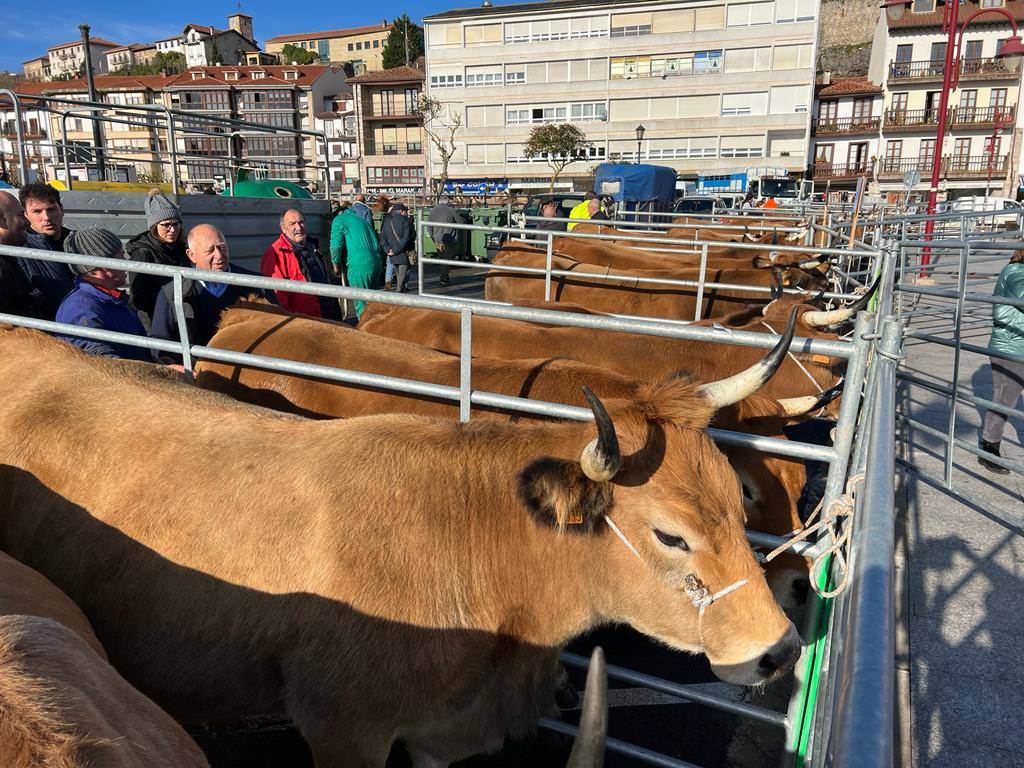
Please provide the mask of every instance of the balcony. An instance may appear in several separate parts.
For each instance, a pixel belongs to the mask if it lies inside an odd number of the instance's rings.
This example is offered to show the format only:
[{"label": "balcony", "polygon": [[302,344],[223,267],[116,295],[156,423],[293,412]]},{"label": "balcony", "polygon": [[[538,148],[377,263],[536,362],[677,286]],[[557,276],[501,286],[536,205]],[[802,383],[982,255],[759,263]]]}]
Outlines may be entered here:
[{"label": "balcony", "polygon": [[[888,70],[888,79],[892,82],[941,82],[945,71],[945,59],[922,61],[898,61],[890,62]],[[960,65],[960,80],[1016,80],[1020,73],[1009,71],[1002,59],[992,58],[974,58],[961,60]]]},{"label": "balcony", "polygon": [[365,111],[363,115],[364,119],[373,120],[403,120],[416,121],[420,120],[420,116],[410,112],[408,108],[395,107],[391,109],[383,109],[369,110]]},{"label": "balcony", "polygon": [[996,178],[1005,178],[1008,167],[1009,156],[993,156],[988,154],[973,156],[956,156],[945,159],[944,175],[951,179],[976,178],[980,179],[989,177]]},{"label": "balcony", "polygon": [[375,144],[369,141],[365,146],[365,154],[377,156],[392,155],[419,155],[423,154],[422,143]]},{"label": "balcony", "polygon": [[938,125],[939,110],[934,108],[909,110],[903,109],[889,109],[885,111],[884,120],[884,126],[887,132],[900,131],[910,131],[924,129],[934,130]]},{"label": "balcony", "polygon": [[820,118],[814,122],[814,133],[819,136],[842,134],[873,133],[877,132],[880,126],[881,118],[877,116],[868,116],[853,118]]},{"label": "balcony", "polygon": [[879,174],[879,178],[901,178],[909,171],[916,170],[920,172],[923,177],[931,173],[933,160],[932,158],[927,156],[919,158],[883,158],[880,165]]},{"label": "balcony", "polygon": [[1015,106],[1005,106],[1001,107],[961,107],[950,110],[950,128],[971,129],[994,129],[997,125],[1012,128],[1015,123]]},{"label": "balcony", "polygon": [[869,163],[865,161],[858,163],[838,163],[816,162],[813,167],[814,176],[816,179],[843,178],[850,178],[869,174],[870,170]]}]

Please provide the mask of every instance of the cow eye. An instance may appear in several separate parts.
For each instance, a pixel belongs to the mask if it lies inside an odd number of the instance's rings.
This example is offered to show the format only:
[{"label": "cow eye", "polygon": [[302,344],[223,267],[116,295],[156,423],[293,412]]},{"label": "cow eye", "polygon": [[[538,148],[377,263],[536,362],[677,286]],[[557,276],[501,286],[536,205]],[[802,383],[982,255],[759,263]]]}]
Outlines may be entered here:
[{"label": "cow eye", "polygon": [[748,499],[752,501],[753,497],[747,486],[743,483],[741,486],[743,496]]},{"label": "cow eye", "polygon": [[660,542],[667,547],[676,548],[685,551],[689,551],[689,547],[685,540],[682,537],[666,533],[658,529],[654,529],[654,533]]}]

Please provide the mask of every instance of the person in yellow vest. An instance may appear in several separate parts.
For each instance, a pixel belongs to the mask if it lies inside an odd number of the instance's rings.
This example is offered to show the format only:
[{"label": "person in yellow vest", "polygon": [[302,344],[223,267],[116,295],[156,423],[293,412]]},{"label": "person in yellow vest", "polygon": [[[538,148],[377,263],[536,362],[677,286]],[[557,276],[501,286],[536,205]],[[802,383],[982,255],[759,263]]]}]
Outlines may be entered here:
[{"label": "person in yellow vest", "polygon": [[[576,206],[571,209],[569,219],[590,219],[589,209],[589,201],[596,198],[596,193],[589,191],[585,195],[584,200]],[[576,223],[571,222],[567,224],[567,229],[571,231],[576,225]]]}]

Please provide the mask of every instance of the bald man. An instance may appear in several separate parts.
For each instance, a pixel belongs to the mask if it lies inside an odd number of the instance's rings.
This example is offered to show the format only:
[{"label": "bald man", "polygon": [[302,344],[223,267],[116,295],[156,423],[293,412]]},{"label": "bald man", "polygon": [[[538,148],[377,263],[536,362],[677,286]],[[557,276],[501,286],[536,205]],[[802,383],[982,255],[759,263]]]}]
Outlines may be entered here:
[{"label": "bald man", "polygon": [[[183,284],[183,301],[188,339],[191,344],[206,345],[215,333],[223,310],[233,305],[242,298],[255,294],[273,301],[273,295],[259,290],[198,279],[184,279]],[[250,275],[258,274],[231,264],[229,246],[221,231],[210,224],[199,224],[188,233],[186,256],[196,269]],[[180,331],[174,305],[173,283],[168,283],[157,296],[150,336],[176,341],[180,340]]]},{"label": "bald man", "polygon": [[[15,257],[0,254],[0,313],[6,313],[34,317],[41,317],[37,297],[33,296],[31,288],[18,266]],[[27,247],[28,221],[18,197],[6,190],[0,190],[0,245]]]}]

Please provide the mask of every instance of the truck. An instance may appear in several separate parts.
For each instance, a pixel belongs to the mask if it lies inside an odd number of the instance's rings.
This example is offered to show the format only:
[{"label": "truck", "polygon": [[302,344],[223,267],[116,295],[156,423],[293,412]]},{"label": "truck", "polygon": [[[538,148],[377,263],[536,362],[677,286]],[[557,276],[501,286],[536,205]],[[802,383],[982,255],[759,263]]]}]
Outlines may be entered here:
[{"label": "truck", "polygon": [[761,167],[749,167],[738,171],[701,174],[697,178],[696,194],[713,196],[731,193],[743,195],[751,191],[757,199],[772,197],[782,206],[791,205],[803,200],[809,199],[810,183],[791,178],[788,171],[783,168]]}]

